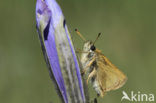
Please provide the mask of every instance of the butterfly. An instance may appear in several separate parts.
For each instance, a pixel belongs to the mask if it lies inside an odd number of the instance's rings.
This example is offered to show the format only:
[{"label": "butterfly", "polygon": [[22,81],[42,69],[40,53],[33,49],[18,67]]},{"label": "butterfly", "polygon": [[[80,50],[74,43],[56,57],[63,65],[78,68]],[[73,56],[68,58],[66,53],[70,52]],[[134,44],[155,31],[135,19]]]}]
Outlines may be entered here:
[{"label": "butterfly", "polygon": [[121,71],[113,64],[111,62],[107,57],[103,55],[101,51],[95,47],[95,43],[98,39],[100,37],[101,33],[100,32],[94,42],[90,41],[91,40],[86,40],[80,33],[76,28],[75,30],[79,36],[80,36],[83,41],[85,41],[83,48],[83,50],[79,50],[79,51],[81,54],[80,60],[82,64],[83,67],[82,74],[87,74],[87,85],[89,80],[91,81],[93,87],[97,93],[97,95],[103,97],[107,91],[115,90],[123,86],[127,80],[127,78],[125,74]]}]

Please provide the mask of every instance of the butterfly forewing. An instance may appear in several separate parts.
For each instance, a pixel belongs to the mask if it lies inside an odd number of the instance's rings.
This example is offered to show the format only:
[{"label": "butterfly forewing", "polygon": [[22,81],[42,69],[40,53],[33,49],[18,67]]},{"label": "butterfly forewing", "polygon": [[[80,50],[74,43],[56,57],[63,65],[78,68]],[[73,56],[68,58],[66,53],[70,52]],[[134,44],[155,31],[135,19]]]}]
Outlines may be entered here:
[{"label": "butterfly forewing", "polygon": [[107,92],[108,91],[117,89],[123,86],[124,83],[126,82],[127,78],[123,73],[108,60],[104,55],[97,51],[97,53],[96,51],[98,57],[97,58],[97,62],[98,60],[97,65],[98,66],[97,73],[97,79],[100,85],[103,92]]}]

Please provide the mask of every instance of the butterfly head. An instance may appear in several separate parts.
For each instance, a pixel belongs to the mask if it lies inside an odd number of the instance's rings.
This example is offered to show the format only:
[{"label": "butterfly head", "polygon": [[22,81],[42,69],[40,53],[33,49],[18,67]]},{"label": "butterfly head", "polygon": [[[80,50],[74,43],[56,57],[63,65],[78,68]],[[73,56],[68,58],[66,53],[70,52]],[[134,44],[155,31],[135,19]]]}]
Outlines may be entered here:
[{"label": "butterfly head", "polygon": [[84,42],[83,51],[82,49],[81,58],[81,62],[83,65],[84,67],[88,61],[92,60],[95,55],[96,55],[95,51],[96,49],[95,45],[94,45],[96,41],[99,37],[101,33],[99,33],[97,37],[94,41],[95,42],[89,41],[91,40],[87,40],[82,36],[84,35],[80,35],[82,34],[76,29],[75,30],[76,32]]},{"label": "butterfly head", "polygon": [[84,51],[91,51],[89,52],[94,51],[96,50],[96,48],[92,41],[87,41],[84,43],[83,50]]},{"label": "butterfly head", "polygon": [[96,49],[95,45],[94,45],[96,41],[97,41],[101,34],[102,33],[99,33],[94,42],[88,40],[88,41],[82,36],[84,35],[80,35],[82,34],[76,29],[75,30],[80,37],[85,43],[84,44],[83,51],[89,52],[87,51],[92,52],[96,50]]}]

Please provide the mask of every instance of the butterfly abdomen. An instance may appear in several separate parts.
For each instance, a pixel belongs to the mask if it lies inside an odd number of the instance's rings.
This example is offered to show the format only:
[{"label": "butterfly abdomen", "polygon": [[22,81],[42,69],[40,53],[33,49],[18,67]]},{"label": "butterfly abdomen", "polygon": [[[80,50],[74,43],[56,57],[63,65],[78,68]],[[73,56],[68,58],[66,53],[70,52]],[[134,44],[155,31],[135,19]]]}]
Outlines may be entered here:
[{"label": "butterfly abdomen", "polygon": [[93,89],[98,93],[96,94],[101,95],[101,89],[96,77],[95,76],[94,80],[91,80],[91,81],[93,85]]}]

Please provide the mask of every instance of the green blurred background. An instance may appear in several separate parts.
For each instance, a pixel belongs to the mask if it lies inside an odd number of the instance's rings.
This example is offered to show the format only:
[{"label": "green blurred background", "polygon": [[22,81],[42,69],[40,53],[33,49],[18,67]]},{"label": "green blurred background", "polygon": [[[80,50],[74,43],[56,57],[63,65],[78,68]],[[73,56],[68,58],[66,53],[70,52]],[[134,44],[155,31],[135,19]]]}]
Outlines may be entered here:
[{"label": "green blurred background", "polygon": [[[96,42],[96,47],[102,50],[103,54],[107,57],[128,76],[128,81],[123,87],[118,90],[109,92],[103,99],[98,99],[99,103],[121,103],[122,92],[124,89],[130,96],[130,92],[133,91],[136,93],[139,91],[142,93],[147,94],[151,93],[156,95],[156,74],[155,76],[156,68],[156,17],[156,1],[154,0],[58,0],[59,4],[60,4],[67,21],[68,27],[71,33],[75,47],[76,48],[82,48],[83,44],[82,40],[78,37],[74,31],[75,28],[78,28],[81,33],[89,40],[94,40],[98,33],[101,32],[102,34],[101,38]],[[52,102],[55,103],[59,103],[58,98],[53,87],[53,83],[50,79],[48,71],[42,54],[38,37],[35,26],[35,6],[36,0],[4,0],[0,2],[0,72],[0,103],[48,103]],[[91,98],[95,92],[91,89]],[[129,103],[128,101],[124,101],[124,103]]]}]

